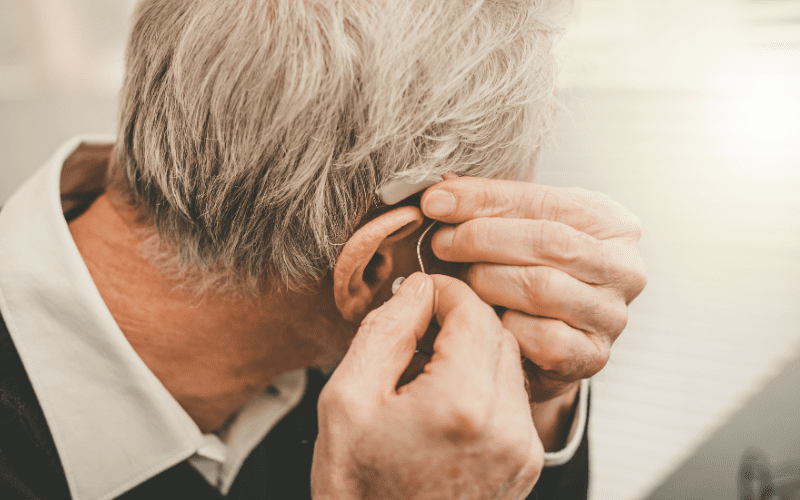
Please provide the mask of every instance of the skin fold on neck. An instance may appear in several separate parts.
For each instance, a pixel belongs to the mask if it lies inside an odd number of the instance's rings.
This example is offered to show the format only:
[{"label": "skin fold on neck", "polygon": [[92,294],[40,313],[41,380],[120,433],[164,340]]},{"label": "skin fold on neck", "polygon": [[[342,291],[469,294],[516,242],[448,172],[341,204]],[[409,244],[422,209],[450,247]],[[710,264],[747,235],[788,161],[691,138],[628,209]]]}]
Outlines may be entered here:
[{"label": "skin fold on neck", "polygon": [[251,398],[282,373],[298,368],[332,363],[342,357],[357,326],[344,322],[335,306],[326,278],[314,293],[283,293],[255,297],[235,298],[210,292],[197,296],[166,276],[137,251],[140,242],[135,213],[129,207],[114,202],[111,196],[103,192],[88,209],[69,224],[70,232],[105,303],[131,346],[204,432],[216,430]]}]

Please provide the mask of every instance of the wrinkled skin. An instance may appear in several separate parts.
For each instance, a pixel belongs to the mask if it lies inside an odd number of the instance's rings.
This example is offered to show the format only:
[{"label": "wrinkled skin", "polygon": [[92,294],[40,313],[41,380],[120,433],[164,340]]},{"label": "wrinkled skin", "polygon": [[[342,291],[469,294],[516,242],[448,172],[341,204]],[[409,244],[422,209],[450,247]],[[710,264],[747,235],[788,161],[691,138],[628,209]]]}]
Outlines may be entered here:
[{"label": "wrinkled skin", "polygon": [[630,302],[641,293],[646,283],[646,274],[637,247],[641,234],[641,224],[635,215],[603,194],[576,188],[555,188],[532,183],[449,176],[446,180],[428,189],[420,201],[424,215],[446,224],[432,238],[433,253],[444,261],[470,263],[462,272],[463,278],[486,304],[507,308],[502,314],[502,323],[518,340],[530,383],[531,402],[544,402],[573,390],[580,380],[591,377],[604,367],[609,358],[611,346],[626,326]]},{"label": "wrinkled skin", "polygon": [[[324,388],[319,400],[319,430],[312,469],[312,496],[317,500],[378,499],[382,500],[473,499],[525,499],[539,477],[543,462],[543,449],[532,423],[517,340],[504,328],[495,313],[466,284],[450,277],[417,273],[408,278],[394,297],[365,318],[347,354]],[[417,343],[427,328],[433,314],[442,328],[433,345],[433,355],[421,374],[397,390],[396,384],[412,358]]]}]

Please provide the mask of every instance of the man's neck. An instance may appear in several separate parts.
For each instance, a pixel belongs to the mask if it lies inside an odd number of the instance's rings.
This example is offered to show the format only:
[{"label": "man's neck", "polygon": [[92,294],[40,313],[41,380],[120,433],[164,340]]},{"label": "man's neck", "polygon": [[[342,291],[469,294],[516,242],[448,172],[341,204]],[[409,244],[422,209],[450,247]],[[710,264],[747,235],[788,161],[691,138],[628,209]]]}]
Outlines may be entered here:
[{"label": "man's neck", "polygon": [[112,202],[104,193],[80,216],[68,225],[74,240],[102,297],[121,330],[136,352],[204,432],[218,429],[255,394],[284,372],[303,367],[330,362],[342,353],[347,343],[347,331],[353,331],[336,320],[339,315],[331,299],[326,300],[324,294],[274,294],[269,296],[238,298],[208,292],[199,296],[180,287],[139,254],[135,215],[126,206]]}]

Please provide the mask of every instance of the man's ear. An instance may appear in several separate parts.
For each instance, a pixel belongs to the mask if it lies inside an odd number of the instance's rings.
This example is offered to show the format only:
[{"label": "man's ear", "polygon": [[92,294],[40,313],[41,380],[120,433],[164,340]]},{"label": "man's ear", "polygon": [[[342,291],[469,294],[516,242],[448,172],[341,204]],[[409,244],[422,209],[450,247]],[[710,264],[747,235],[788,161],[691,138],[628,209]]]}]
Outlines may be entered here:
[{"label": "man's ear", "polygon": [[333,289],[335,302],[345,320],[353,322],[357,321],[365,315],[378,290],[385,285],[390,278],[393,270],[397,243],[413,233],[423,223],[423,216],[418,207],[404,206],[392,210],[372,220],[359,229],[346,243],[337,261],[333,274]]}]

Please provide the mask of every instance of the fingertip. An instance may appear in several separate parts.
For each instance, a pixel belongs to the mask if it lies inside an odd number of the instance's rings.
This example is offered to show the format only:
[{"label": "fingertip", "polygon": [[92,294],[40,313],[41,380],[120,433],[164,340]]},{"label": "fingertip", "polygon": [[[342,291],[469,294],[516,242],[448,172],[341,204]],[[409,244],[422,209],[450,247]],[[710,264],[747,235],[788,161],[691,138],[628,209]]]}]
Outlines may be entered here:
[{"label": "fingertip", "polygon": [[436,232],[432,238],[431,243],[432,248],[437,257],[442,258],[452,245],[455,232],[455,226],[444,226]]},{"label": "fingertip", "polygon": [[435,287],[429,275],[421,272],[415,272],[404,281],[393,297],[400,297],[401,300],[393,305],[394,310],[401,312],[407,322],[413,323],[412,329],[418,339],[422,336],[427,328],[435,311]]},{"label": "fingertip", "polygon": [[410,298],[417,299],[423,299],[430,293],[433,288],[433,283],[427,274],[420,272],[415,272],[403,281],[396,294]]},{"label": "fingertip", "polygon": [[455,278],[444,275],[432,275],[430,276],[435,287],[436,298],[434,311],[441,326],[444,317],[453,309],[469,300],[474,296],[477,300],[477,297],[467,284]]},{"label": "fingertip", "polygon": [[431,322],[434,287],[430,276],[417,272],[408,277],[400,286],[395,295],[380,307],[370,312],[363,321],[344,359],[337,370],[382,393],[389,393],[395,389],[398,381],[411,360],[418,342],[423,337]]},{"label": "fingertip", "polygon": [[421,207],[425,215],[433,219],[437,219],[451,215],[457,209],[457,200],[453,193],[442,189],[434,189],[426,192],[421,200]]},{"label": "fingertip", "polygon": [[446,289],[451,287],[455,285],[459,280],[446,275],[437,274],[429,275],[437,291],[441,289]]}]

